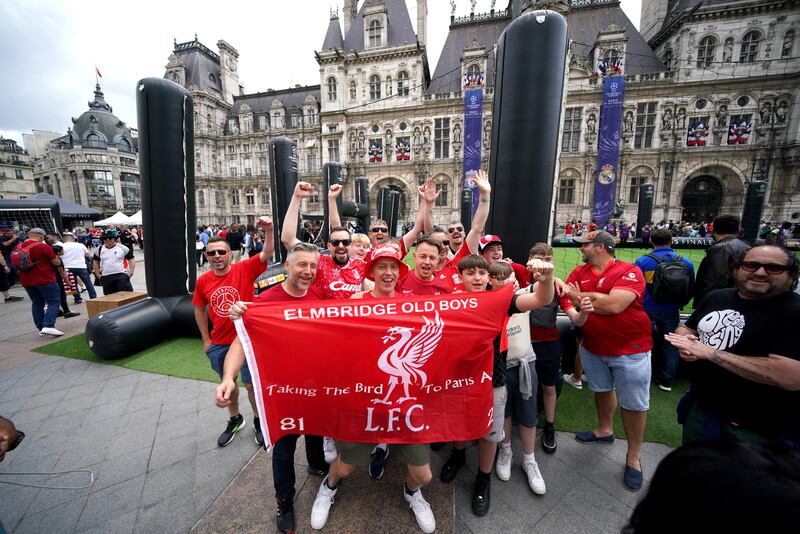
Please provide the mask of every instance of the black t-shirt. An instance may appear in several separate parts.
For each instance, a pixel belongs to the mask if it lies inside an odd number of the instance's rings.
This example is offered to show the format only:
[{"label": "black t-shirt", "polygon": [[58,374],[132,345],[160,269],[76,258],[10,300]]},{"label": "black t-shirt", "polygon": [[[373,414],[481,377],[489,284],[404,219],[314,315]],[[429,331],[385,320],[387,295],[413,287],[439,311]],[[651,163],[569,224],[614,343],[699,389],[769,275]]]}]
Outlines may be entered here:
[{"label": "black t-shirt", "polygon": [[[765,300],[748,300],[741,298],[735,288],[711,291],[686,322],[687,327],[697,331],[700,341],[714,348],[742,356],[763,357],[773,353],[800,361],[800,347],[796,333],[800,316],[800,295],[791,292]],[[726,422],[736,422],[745,428],[776,437],[800,439],[800,392],[792,392],[741,377],[709,361],[698,361],[691,364],[693,390],[701,407]]]},{"label": "black t-shirt", "polygon": [[231,250],[236,251],[242,249],[243,238],[243,234],[236,232],[229,232],[226,236],[226,240],[230,246]]}]

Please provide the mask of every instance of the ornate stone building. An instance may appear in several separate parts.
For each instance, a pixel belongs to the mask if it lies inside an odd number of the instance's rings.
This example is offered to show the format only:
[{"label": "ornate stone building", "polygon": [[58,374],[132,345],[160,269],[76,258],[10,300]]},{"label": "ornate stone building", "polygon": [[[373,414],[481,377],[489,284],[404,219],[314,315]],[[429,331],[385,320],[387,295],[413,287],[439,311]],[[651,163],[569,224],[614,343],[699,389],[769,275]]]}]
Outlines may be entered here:
[{"label": "ornate stone building", "polygon": [[16,141],[0,137],[0,199],[24,199],[36,193],[33,180],[32,167],[28,152],[18,145]]},{"label": "ornate stone building", "polygon": [[100,211],[109,216],[121,210],[131,215],[141,209],[138,160],[138,144],[134,131],[113,114],[112,108],[105,100],[99,84],[97,84],[94,93],[94,100],[88,103],[88,109],[80,117],[71,119],[73,124],[66,134],[45,144],[44,153],[34,159],[33,181],[37,192],[44,192]]},{"label": "ornate stone building", "polygon": [[[321,165],[332,160],[343,164],[348,197],[355,177],[368,176],[373,209],[378,188],[386,185],[401,192],[401,219],[411,219],[417,207],[415,185],[429,173],[443,192],[433,214],[441,223],[458,217],[463,157],[464,102],[463,81],[467,73],[484,75],[482,159],[488,165],[495,68],[493,48],[506,25],[529,8],[548,7],[566,15],[571,40],[559,172],[554,179],[557,222],[589,218],[593,196],[602,85],[596,71],[602,62],[620,64],[626,82],[617,195],[624,207],[620,218],[636,219],[638,184],[655,184],[654,219],[701,220],[720,213],[741,213],[747,180],[764,179],[769,183],[764,218],[776,220],[800,220],[800,89],[800,60],[795,36],[800,19],[796,2],[770,0],[752,1],[644,0],[642,15],[643,38],[614,0],[509,1],[504,9],[455,17],[455,3],[446,42],[435,68],[427,63],[427,1],[416,0],[416,32],[404,0],[347,0],[340,16],[334,13],[316,56],[321,84],[244,95],[238,79],[238,52],[226,41],[218,41],[216,53],[196,40],[175,45],[164,75],[189,89],[195,101],[197,210],[199,223],[253,221],[260,213],[269,213],[267,142],[274,136],[286,136],[297,141],[300,177],[319,185]],[[321,197],[311,197],[303,213],[322,213]]]}]

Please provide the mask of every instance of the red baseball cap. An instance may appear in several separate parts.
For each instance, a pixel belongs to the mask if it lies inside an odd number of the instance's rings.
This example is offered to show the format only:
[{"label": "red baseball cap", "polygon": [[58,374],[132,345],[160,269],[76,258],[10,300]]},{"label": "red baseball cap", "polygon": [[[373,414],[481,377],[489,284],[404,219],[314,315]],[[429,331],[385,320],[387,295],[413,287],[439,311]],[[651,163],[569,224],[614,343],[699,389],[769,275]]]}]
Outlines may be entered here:
[{"label": "red baseball cap", "polygon": [[503,243],[500,237],[496,235],[491,234],[487,234],[480,239],[479,244],[479,252],[481,252],[488,246],[492,244],[498,244],[502,245]]},{"label": "red baseball cap", "polygon": [[396,246],[389,244],[375,247],[370,251],[369,258],[365,267],[365,277],[370,280],[375,281],[370,271],[376,261],[383,258],[387,258],[395,260],[399,265],[399,278],[405,277],[409,270],[408,266],[403,262],[399,251]]}]

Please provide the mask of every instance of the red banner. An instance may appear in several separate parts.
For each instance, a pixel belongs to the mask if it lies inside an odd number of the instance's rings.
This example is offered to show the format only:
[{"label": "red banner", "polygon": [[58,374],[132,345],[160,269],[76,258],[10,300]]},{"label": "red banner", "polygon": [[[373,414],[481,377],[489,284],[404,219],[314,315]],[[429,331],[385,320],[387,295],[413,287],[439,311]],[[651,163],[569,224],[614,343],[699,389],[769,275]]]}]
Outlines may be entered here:
[{"label": "red banner", "polygon": [[316,301],[253,304],[236,325],[252,376],[266,444],[272,444],[286,434],[316,434],[347,441],[374,443],[425,443],[476,439],[488,431],[492,417],[492,393],[493,343],[504,323],[512,294],[510,286],[499,291],[388,299],[355,299],[347,301]]}]

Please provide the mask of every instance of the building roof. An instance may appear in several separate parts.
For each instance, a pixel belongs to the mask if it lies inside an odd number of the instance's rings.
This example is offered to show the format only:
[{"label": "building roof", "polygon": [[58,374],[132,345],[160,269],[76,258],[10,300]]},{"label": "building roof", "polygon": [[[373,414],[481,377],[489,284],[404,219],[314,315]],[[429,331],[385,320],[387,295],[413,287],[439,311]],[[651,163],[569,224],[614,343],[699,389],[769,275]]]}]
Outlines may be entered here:
[{"label": "building roof", "polygon": [[247,104],[251,109],[254,114],[267,113],[271,110],[272,102],[279,99],[284,108],[288,110],[297,109],[301,110],[306,99],[309,95],[314,96],[318,104],[320,101],[320,85],[314,85],[312,86],[302,86],[274,91],[269,91],[239,96],[234,97],[234,103],[231,109],[230,115],[238,115],[241,111],[242,104]]},{"label": "building roof", "polygon": [[412,26],[405,0],[367,0],[356,15],[347,34],[344,39],[344,47],[346,51],[355,50],[364,50],[364,11],[368,6],[382,3],[386,8],[388,24],[388,30],[386,46],[399,46],[405,43],[416,43],[417,39]]},{"label": "building roof", "polygon": [[182,43],[175,43],[173,52],[181,61],[185,70],[185,81],[187,87],[194,86],[203,91],[208,91],[219,96],[222,92],[219,55],[215,53],[205,46],[196,37],[193,41]]},{"label": "building roof", "polygon": [[57,200],[62,219],[83,219],[98,220],[103,217],[103,213],[95,209],[83,206],[46,193],[38,193],[30,197],[32,200]]},{"label": "building roof", "polygon": [[335,48],[341,48],[344,46],[344,42],[338,17],[339,16],[334,14],[331,18],[326,34],[321,50],[323,51]]},{"label": "building roof", "polygon": [[87,104],[89,109],[77,118],[73,118],[72,139],[74,143],[83,145],[89,135],[96,134],[97,141],[102,145],[95,145],[94,148],[103,148],[107,145],[117,145],[122,139],[126,139],[131,149],[135,150],[136,144],[131,134],[130,128],[113,113],[110,105],[105,100],[98,82],[94,91],[95,99]]}]

